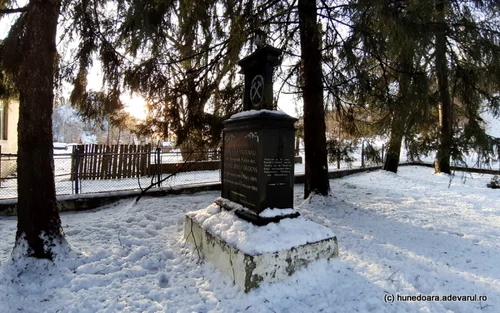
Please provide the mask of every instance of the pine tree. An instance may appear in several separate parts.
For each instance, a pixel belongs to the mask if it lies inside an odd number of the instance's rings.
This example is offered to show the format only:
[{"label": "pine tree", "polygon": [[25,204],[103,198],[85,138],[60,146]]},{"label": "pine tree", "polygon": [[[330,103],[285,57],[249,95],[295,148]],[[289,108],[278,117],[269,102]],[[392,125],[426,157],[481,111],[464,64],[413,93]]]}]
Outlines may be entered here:
[{"label": "pine tree", "polygon": [[382,132],[390,130],[389,150],[385,165],[388,170],[397,170],[400,139],[404,138],[411,157],[436,151],[436,171],[450,172],[450,158],[456,161],[462,160],[463,154],[473,150],[478,151],[486,158],[493,153],[495,141],[486,135],[481,125],[480,109],[485,106],[494,112],[498,112],[499,74],[498,70],[499,36],[498,2],[492,1],[471,2],[430,0],[414,2],[388,1],[367,1],[359,0],[347,6],[350,34],[340,50],[340,56],[345,59],[342,74],[348,83],[339,97],[344,101],[348,100],[374,111],[376,116],[384,117],[377,124]]},{"label": "pine tree", "polygon": [[[123,9],[126,17],[121,26],[119,40],[124,42],[124,48],[132,54],[138,56],[138,60],[124,72],[125,84],[132,90],[141,93],[148,101],[157,118],[151,121],[153,126],[173,132],[177,143],[184,150],[211,148],[218,146],[222,127],[222,120],[237,112],[241,105],[242,81],[237,74],[237,63],[241,51],[249,33],[245,26],[245,17],[244,13],[247,9],[244,3],[231,0],[222,1],[205,1],[194,3],[190,1],[180,1],[170,10],[165,9],[169,2],[156,1],[135,3]],[[141,24],[137,23],[137,16],[143,16]]]},{"label": "pine tree", "polygon": [[435,34],[435,71],[437,78],[437,84],[439,96],[439,126],[440,134],[438,150],[436,156],[435,167],[435,171],[451,174],[450,162],[451,154],[451,150],[453,142],[453,107],[448,80],[449,72],[447,64],[447,51],[445,10],[445,0],[438,0],[435,5],[436,14],[434,36]]},{"label": "pine tree", "polygon": [[470,2],[434,0],[433,20],[435,24],[433,31],[435,38],[435,72],[439,95],[439,125],[440,133],[438,151],[436,157],[435,168],[436,172],[451,173],[450,159],[461,162],[464,153],[471,149],[480,152],[480,157],[487,158],[493,153],[494,140],[485,134],[481,122],[480,111],[486,108],[497,114],[500,102],[498,95],[500,88],[500,31],[500,24],[499,15],[500,3],[496,1],[474,1]]},{"label": "pine tree", "polygon": [[31,0],[25,8],[19,9],[22,13],[13,27],[3,47],[2,62],[3,69],[13,78],[14,84],[19,93],[20,107],[18,129],[18,201],[17,205],[18,223],[14,255],[21,257],[27,256],[41,258],[53,259],[57,253],[65,248],[65,240],[56,203],[53,163],[52,122],[51,116],[54,99],[54,78],[56,54],[56,33],[61,2],[57,0]]},{"label": "pine tree", "polygon": [[[428,52],[426,44],[427,39],[422,25],[418,24],[419,2],[406,3],[398,1],[360,1],[352,2],[346,9],[346,13],[349,18],[349,34],[340,48],[340,58],[346,59],[342,63],[341,76],[344,81],[343,91],[338,94],[339,102],[346,99],[352,101],[352,105],[372,113],[364,114],[369,117],[368,122],[376,125],[380,134],[389,134],[386,157],[383,168],[388,171],[397,172],[403,138],[405,138],[417,112],[428,111],[429,103],[420,94],[427,94],[428,80],[425,76],[425,56]],[[361,132],[357,136],[365,136]]]},{"label": "pine tree", "polygon": [[302,85],[304,105],[304,117],[303,115],[304,127],[305,163],[305,176],[304,197],[307,198],[311,193],[315,194],[328,195],[330,191],[326,148],[325,125],[325,115],[323,99],[323,82],[321,55],[320,49],[321,35],[318,28],[317,17],[317,8],[315,0],[299,0],[298,5],[298,10],[300,33],[301,59]]}]

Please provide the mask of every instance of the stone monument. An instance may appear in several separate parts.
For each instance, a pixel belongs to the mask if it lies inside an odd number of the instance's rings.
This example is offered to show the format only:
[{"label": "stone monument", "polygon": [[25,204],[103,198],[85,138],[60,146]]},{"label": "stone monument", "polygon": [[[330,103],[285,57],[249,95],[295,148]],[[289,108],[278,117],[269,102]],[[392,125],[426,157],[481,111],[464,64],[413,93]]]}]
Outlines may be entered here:
[{"label": "stone monument", "polygon": [[[184,235],[187,241],[194,243],[199,251],[225,274],[232,278],[234,284],[247,291],[258,287],[261,283],[278,281],[292,274],[298,269],[320,258],[330,258],[338,255],[337,239],[326,227],[301,219],[298,212],[293,209],[293,203],[295,123],[296,119],[282,112],[274,110],[273,97],[273,69],[281,63],[280,58],[282,51],[266,44],[260,31],[257,35],[257,49],[250,55],[239,61],[241,72],[245,75],[244,110],[224,122],[223,139],[223,157],[221,169],[221,197],[206,209],[190,212],[186,215]],[[276,227],[265,226],[270,223],[277,223]]]},{"label": "stone monument", "polygon": [[223,136],[222,189],[222,197],[240,204],[249,210],[236,210],[237,215],[258,225],[264,225],[270,222],[275,222],[282,218],[298,216],[299,213],[284,215],[274,218],[259,217],[260,213],[267,208],[274,209],[293,209],[294,157],[294,123],[296,119],[276,111],[261,110],[247,114],[241,114],[226,121]]},{"label": "stone monument", "polygon": [[224,122],[225,127],[223,133],[222,192],[222,197],[240,204],[250,210],[235,210],[238,216],[257,225],[264,225],[270,222],[275,222],[283,218],[290,218],[299,216],[297,212],[290,214],[279,214],[274,217],[263,217],[259,215],[265,208],[276,209],[293,209],[294,155],[295,130],[294,123],[298,120],[286,114],[273,110],[273,78],[274,68],[280,65],[281,50],[265,44],[265,33],[259,31],[256,36],[257,50],[237,63],[241,66],[241,73],[245,75],[244,112],[236,115]]}]

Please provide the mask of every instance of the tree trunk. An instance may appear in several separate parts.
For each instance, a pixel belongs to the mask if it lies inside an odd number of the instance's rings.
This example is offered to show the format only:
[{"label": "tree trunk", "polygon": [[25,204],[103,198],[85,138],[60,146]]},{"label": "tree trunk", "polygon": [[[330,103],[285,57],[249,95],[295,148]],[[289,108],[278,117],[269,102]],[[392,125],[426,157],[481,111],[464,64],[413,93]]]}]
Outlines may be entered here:
[{"label": "tree trunk", "polygon": [[397,101],[396,105],[393,109],[393,116],[391,124],[391,131],[387,149],[386,158],[384,163],[383,170],[389,171],[397,173],[400,159],[401,148],[407,122],[408,110],[412,110],[411,99],[409,99],[411,78],[413,58],[413,53],[404,53],[399,57],[400,61],[399,63],[401,71],[399,75],[399,88]]},{"label": "tree trunk", "polygon": [[447,58],[446,33],[445,14],[444,1],[439,0],[436,5],[437,15],[435,34],[436,60],[435,58],[436,73],[438,82],[439,96],[440,101],[439,106],[439,144],[435,162],[435,173],[441,172],[451,174],[450,165],[451,150],[453,139],[453,135],[452,122],[453,118],[452,103],[449,91],[448,73]]},{"label": "tree trunk", "polygon": [[53,164],[52,111],[54,97],[53,93],[56,49],[56,36],[57,22],[60,10],[60,0],[30,0],[27,11],[24,39],[24,48],[18,85],[20,96],[20,107],[18,129],[18,225],[13,256],[29,256],[39,258],[53,259],[58,250],[56,246],[61,246],[65,241],[56,201]]},{"label": "tree trunk", "polygon": [[391,127],[391,131],[387,148],[386,158],[384,162],[383,170],[392,172],[397,173],[400,158],[400,154],[403,136],[403,132],[401,130],[403,122],[401,114],[396,114],[393,117]]},{"label": "tree trunk", "polygon": [[109,147],[111,145],[110,138],[110,131],[111,129],[110,120],[108,116],[107,123],[107,136],[106,143]]},{"label": "tree trunk", "polygon": [[304,107],[304,134],[305,156],[305,178],[304,197],[306,198],[312,193],[324,195],[328,195],[330,190],[328,175],[327,153],[326,149],[325,120],[325,115],[323,101],[323,91],[320,44],[320,34],[317,22],[317,8],[315,0],[298,0],[298,7],[301,51],[302,83]]},{"label": "tree trunk", "polygon": [[120,143],[121,137],[120,139],[121,135],[121,131],[122,132],[121,128],[118,128],[117,144],[118,145],[120,145]]}]

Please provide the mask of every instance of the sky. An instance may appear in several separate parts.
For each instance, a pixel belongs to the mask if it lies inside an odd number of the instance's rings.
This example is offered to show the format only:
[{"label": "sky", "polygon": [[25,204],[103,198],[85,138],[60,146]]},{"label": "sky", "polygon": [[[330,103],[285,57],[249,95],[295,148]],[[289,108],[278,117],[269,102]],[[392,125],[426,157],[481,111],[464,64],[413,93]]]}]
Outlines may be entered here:
[{"label": "sky", "polygon": [[[208,312],[332,313],[337,312],[426,312],[438,313],[459,312],[497,312],[500,304],[500,268],[498,264],[500,252],[500,190],[485,188],[492,176],[457,172],[453,179],[446,175],[434,174],[432,167],[402,166],[397,174],[381,171],[358,174],[330,181],[332,192],[331,197],[312,197],[303,201],[303,185],[296,185],[294,191],[294,208],[301,213],[301,218],[328,228],[338,238],[339,257],[330,261],[320,260],[297,272],[279,283],[265,284],[258,289],[245,293],[237,288],[209,262],[199,259],[192,246],[183,240],[184,217],[187,212],[207,209],[221,193],[216,191],[161,197],[147,197],[136,203],[131,198],[86,212],[62,213],[60,218],[72,251],[68,257],[58,258],[54,264],[31,260],[14,263],[10,260],[16,229],[16,217],[0,217],[0,288],[0,312]],[[419,301],[418,295],[440,297],[438,301]],[[472,296],[474,301],[452,301],[454,296]]]}]

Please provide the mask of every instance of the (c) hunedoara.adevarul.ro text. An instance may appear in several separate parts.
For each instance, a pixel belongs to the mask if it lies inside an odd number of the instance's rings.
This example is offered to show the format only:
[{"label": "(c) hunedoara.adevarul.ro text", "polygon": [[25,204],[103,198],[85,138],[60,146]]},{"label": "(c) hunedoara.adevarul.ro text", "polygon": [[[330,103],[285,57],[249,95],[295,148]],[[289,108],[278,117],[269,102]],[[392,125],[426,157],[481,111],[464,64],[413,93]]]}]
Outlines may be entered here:
[{"label": "(c) hunedoara.adevarul.ro text", "polygon": [[384,300],[386,303],[401,302],[414,302],[427,301],[432,302],[430,301],[443,302],[447,301],[450,302],[483,302],[487,301],[488,297],[484,295],[438,295],[421,295],[423,294],[415,295],[404,295],[396,294],[396,295],[388,293],[384,295]]}]

